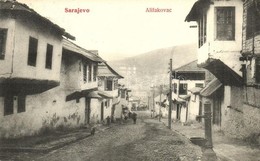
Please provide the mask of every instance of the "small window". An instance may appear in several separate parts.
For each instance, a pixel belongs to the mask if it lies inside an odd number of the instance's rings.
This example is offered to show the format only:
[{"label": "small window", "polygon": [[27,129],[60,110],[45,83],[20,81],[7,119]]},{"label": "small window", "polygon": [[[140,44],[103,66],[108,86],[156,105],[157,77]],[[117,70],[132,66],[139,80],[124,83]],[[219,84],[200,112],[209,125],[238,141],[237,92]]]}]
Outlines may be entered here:
[{"label": "small window", "polygon": [[113,84],[113,80],[107,80],[106,83],[106,91],[112,91],[113,87],[112,89]]},{"label": "small window", "polygon": [[246,32],[246,39],[252,38],[256,32],[257,33],[259,34],[260,30],[260,13],[257,13],[257,11],[255,7],[255,6],[251,5],[253,6],[248,7],[247,12],[246,19],[247,17]]},{"label": "small window", "polygon": [[87,80],[87,65],[85,63],[83,66],[83,81],[86,82]]},{"label": "small window", "polygon": [[38,40],[32,37],[31,36],[29,40],[29,44],[28,59],[28,65],[32,66],[36,66],[37,54]]},{"label": "small window", "polygon": [[46,59],[45,68],[50,69],[52,69],[52,64],[53,50],[53,46],[49,44],[47,44],[46,57]]},{"label": "small window", "polygon": [[14,113],[14,102],[13,104],[14,100],[14,97],[12,96],[6,96],[4,99],[4,115],[10,115]]},{"label": "small window", "polygon": [[181,83],[179,89],[179,95],[187,95],[187,85],[188,87],[187,83]]},{"label": "small window", "polygon": [[93,81],[96,81],[97,79],[97,74],[98,68],[97,67],[99,66],[95,65],[93,67]]},{"label": "small window", "polygon": [[125,94],[126,96],[126,91],[125,90],[121,90],[121,98],[125,98],[126,97]]},{"label": "small window", "polygon": [[114,80],[114,90],[118,89],[118,80]]},{"label": "small window", "polygon": [[26,96],[21,95],[19,96],[18,97],[18,110],[17,111],[18,113],[25,112],[26,102],[25,104],[26,100]]},{"label": "small window", "polygon": [[235,7],[217,7],[216,10],[216,39],[219,40],[234,40],[235,38]]},{"label": "small window", "polygon": [[88,67],[88,82],[91,82],[92,80],[92,67],[91,63]]},{"label": "small window", "polygon": [[4,59],[5,58],[6,46],[7,33],[7,29],[0,29],[0,59]]}]

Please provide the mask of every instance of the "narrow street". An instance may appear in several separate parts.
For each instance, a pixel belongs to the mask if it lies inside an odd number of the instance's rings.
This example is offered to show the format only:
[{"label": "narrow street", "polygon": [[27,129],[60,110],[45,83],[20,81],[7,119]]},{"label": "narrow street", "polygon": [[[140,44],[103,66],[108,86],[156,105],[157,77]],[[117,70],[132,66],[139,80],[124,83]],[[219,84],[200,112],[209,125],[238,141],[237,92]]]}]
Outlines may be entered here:
[{"label": "narrow street", "polygon": [[115,125],[104,131],[99,132],[94,135],[75,143],[56,150],[46,154],[30,153],[9,154],[9,158],[4,159],[11,160],[46,160],[50,161],[57,160],[66,160],[70,161],[75,160],[81,160],[100,161],[104,160],[108,161],[117,161],[150,160],[187,160],[193,161],[198,160],[201,153],[200,148],[191,144],[187,139],[180,135],[171,131],[156,119],[138,119],[137,124],[133,124],[131,119],[122,124]]}]

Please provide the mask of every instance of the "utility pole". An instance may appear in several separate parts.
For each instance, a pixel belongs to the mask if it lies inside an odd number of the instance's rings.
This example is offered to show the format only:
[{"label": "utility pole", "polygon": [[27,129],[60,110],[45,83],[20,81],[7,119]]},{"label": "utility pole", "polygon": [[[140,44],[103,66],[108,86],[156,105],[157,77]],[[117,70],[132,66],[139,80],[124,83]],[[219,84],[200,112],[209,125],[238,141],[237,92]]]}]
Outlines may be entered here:
[{"label": "utility pole", "polygon": [[159,121],[161,121],[162,114],[161,107],[162,103],[161,102],[161,96],[163,88],[162,84],[161,86],[160,84],[160,90],[159,88],[160,92],[159,90],[160,94],[159,108]]},{"label": "utility pole", "polygon": [[170,69],[169,76],[169,104],[168,119],[168,128],[171,129],[171,121],[172,107],[172,59],[170,59],[169,68]]}]

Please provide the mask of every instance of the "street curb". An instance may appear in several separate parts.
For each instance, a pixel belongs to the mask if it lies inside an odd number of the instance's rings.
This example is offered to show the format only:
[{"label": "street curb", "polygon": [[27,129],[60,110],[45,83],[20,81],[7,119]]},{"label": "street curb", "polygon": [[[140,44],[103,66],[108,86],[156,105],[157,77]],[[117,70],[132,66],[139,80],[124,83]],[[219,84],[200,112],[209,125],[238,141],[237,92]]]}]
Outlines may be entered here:
[{"label": "street curb", "polygon": [[59,143],[56,145],[42,148],[32,147],[0,147],[0,151],[3,152],[36,152],[34,153],[39,152],[46,153],[51,151],[54,150],[58,149],[67,145],[70,144],[74,143],[78,141],[86,138],[92,135],[90,134],[86,134],[88,135],[78,137],[76,138],[65,142]]},{"label": "street curb", "polygon": [[[76,138],[71,140],[59,143],[55,144],[57,145],[42,148],[38,147],[0,147],[0,152],[31,152],[35,153],[39,152],[43,153],[47,153],[54,150],[61,148],[65,146],[76,142],[84,139],[92,135],[90,133],[83,136],[76,137]],[[113,126],[110,126],[108,127],[97,129],[96,133],[103,132],[106,130],[111,128]]]}]

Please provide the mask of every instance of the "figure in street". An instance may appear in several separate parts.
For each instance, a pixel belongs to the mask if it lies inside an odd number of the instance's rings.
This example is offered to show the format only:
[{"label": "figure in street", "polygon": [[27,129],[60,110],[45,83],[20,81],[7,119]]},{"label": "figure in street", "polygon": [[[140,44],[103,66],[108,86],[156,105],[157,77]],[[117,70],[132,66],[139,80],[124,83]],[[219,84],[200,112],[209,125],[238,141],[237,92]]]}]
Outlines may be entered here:
[{"label": "figure in street", "polygon": [[137,115],[134,111],[132,114],[133,123],[136,124],[137,116]]}]

